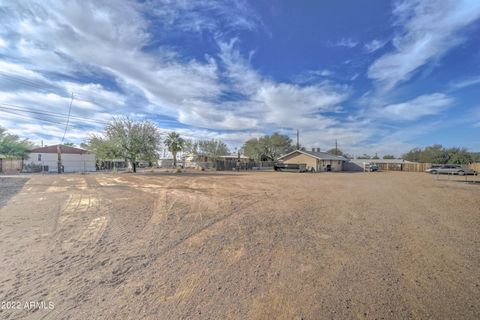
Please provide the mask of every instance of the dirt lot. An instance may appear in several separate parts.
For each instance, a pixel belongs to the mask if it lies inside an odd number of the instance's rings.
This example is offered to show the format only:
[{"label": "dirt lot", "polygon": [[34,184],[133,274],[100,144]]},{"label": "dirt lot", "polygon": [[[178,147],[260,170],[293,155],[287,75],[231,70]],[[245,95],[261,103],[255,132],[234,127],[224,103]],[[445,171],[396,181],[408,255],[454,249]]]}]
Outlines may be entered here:
[{"label": "dirt lot", "polygon": [[[34,176],[28,180],[15,178],[0,180],[0,248],[2,255],[0,262],[0,319],[354,319],[480,319],[480,184],[469,184],[453,181],[437,181],[427,174],[413,173],[342,173],[306,174],[266,173],[107,174]],[[24,302],[44,303],[28,309]]]}]

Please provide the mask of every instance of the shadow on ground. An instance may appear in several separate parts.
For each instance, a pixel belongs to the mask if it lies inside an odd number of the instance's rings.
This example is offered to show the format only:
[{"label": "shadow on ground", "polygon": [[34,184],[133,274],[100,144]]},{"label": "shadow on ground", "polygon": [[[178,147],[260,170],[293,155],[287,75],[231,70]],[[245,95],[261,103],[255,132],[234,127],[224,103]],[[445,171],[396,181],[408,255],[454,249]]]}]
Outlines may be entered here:
[{"label": "shadow on ground", "polygon": [[21,177],[10,178],[0,177],[0,208],[2,208],[8,201],[8,200],[20,191],[28,180],[30,179],[28,178],[19,178]]}]

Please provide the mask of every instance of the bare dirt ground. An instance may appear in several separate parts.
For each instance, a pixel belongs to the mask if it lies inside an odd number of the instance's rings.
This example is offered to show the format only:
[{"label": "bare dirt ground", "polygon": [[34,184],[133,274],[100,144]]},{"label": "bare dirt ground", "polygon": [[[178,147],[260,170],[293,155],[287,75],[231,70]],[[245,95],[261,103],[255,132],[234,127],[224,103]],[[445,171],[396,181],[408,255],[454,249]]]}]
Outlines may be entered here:
[{"label": "bare dirt ground", "polygon": [[[480,184],[467,184],[455,181],[437,181],[424,173],[342,173],[306,174],[265,172],[261,173],[106,174],[37,176],[26,179],[1,179],[0,240],[0,300],[3,304],[0,314],[1,319],[384,319],[480,319]],[[25,308],[24,302],[44,302],[48,307]],[[17,308],[6,307],[9,301],[18,302]]]}]

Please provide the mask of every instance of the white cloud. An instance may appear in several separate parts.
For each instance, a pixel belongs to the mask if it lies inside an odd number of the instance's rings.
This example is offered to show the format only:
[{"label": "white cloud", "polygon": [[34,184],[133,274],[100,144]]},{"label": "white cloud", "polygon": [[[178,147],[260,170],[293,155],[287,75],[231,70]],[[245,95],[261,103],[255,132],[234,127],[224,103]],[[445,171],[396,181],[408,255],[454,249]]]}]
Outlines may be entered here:
[{"label": "white cloud", "polygon": [[262,24],[259,18],[246,1],[240,0],[205,0],[201,1],[189,0],[171,1],[173,0],[161,0],[157,1],[150,1],[147,6],[149,13],[158,18],[157,23],[161,23],[163,27],[171,32],[187,31],[200,32],[206,30],[217,33],[220,32],[228,32],[234,30],[252,30]]},{"label": "white cloud", "polygon": [[333,75],[333,72],[327,69],[322,69],[324,70],[314,71],[313,72],[313,73],[321,76],[326,77]]},{"label": "white cloud", "polygon": [[289,84],[264,84],[255,95],[255,100],[263,102],[265,109],[265,121],[271,125],[275,125],[292,128],[299,127],[311,127],[324,128],[335,123],[333,119],[326,118],[320,115],[321,112],[332,112],[336,111],[339,104],[346,99],[347,94],[333,87],[326,85],[316,85],[301,87]]},{"label": "white cloud", "polygon": [[367,52],[370,53],[374,52],[384,47],[388,41],[375,39],[365,44],[364,43],[364,47]]},{"label": "white cloud", "polygon": [[358,42],[350,38],[341,38],[341,39],[334,42],[328,42],[327,45],[331,47],[337,46],[340,47],[354,48],[355,47],[359,44]]},{"label": "white cloud", "polygon": [[[43,89],[17,85],[6,88],[7,79],[1,79],[0,102],[33,107],[53,112],[67,113],[70,91],[75,93],[73,112],[77,116],[105,121],[115,114],[126,114],[141,118],[151,118],[165,125],[165,131],[174,129],[187,137],[198,138],[220,138],[231,144],[240,145],[247,139],[276,131],[293,135],[296,128],[300,128],[302,145],[326,148],[333,145],[336,138],[346,150],[364,142],[380,131],[378,127],[365,116],[360,117],[355,110],[349,115],[344,113],[343,106],[352,95],[352,87],[323,79],[334,74],[328,69],[307,71],[312,78],[306,83],[279,82],[260,73],[251,65],[251,55],[240,53],[240,40],[236,39],[232,30],[249,30],[260,23],[244,3],[212,1],[201,2],[185,1],[134,2],[130,1],[99,2],[95,1],[40,1],[34,2],[20,1],[8,5],[10,11],[0,11],[0,27],[10,30],[9,49],[15,52],[0,62],[0,68],[3,72],[43,85]],[[163,33],[167,37],[174,33],[174,27],[177,31],[214,32],[219,28],[228,31],[214,36],[218,44],[218,52],[196,59],[182,55],[181,48],[163,45]],[[1,124],[37,141],[48,138],[50,142],[64,133],[62,125],[43,123],[30,114],[26,118],[2,115]],[[381,114],[386,117],[395,116],[405,110],[420,117],[441,108],[435,102],[419,99],[429,111],[418,112],[407,103],[388,105]],[[82,129],[84,121],[72,119],[72,128],[67,133],[67,139],[79,143],[93,130],[102,127],[96,124]],[[153,6],[158,9],[154,14],[154,18],[164,17],[160,25],[152,26],[143,13]],[[334,44],[350,48],[360,45],[351,39],[345,38]],[[209,12],[220,19],[213,20],[201,12]]]},{"label": "white cloud", "polygon": [[22,77],[29,78],[29,80],[47,82],[47,79],[37,72],[35,72],[29,69],[22,65],[5,61],[0,60],[0,70],[2,74],[6,74],[8,76]]},{"label": "white cloud", "polygon": [[459,89],[475,85],[480,84],[480,76],[476,76],[474,77],[466,78],[461,80],[452,82],[449,86],[453,89]]},{"label": "white cloud", "polygon": [[142,49],[150,37],[146,30],[147,24],[143,18],[136,3],[130,2],[111,3],[111,7],[93,2],[42,2],[32,6],[28,3],[19,3],[17,10],[25,12],[18,27],[21,40],[16,45],[24,62],[24,69],[33,70],[38,73],[55,71],[70,76],[75,72],[93,71],[97,73],[106,73],[116,78],[117,82],[127,91],[137,88],[148,100],[157,105],[157,112],[176,115],[179,107],[186,108],[190,107],[184,102],[195,99],[214,99],[221,91],[221,86],[217,80],[216,62],[210,58],[205,64],[194,60],[186,61],[179,61],[167,50],[160,49],[156,54],[145,53]]},{"label": "white cloud", "polygon": [[321,115],[322,112],[334,112],[338,111],[340,103],[347,99],[349,92],[348,88],[332,84],[328,82],[322,82],[303,86],[285,83],[278,83],[263,77],[254,70],[235,48],[235,41],[228,43],[220,43],[221,52],[220,56],[225,68],[225,73],[235,89],[250,97],[245,103],[242,111],[255,115],[259,120],[258,125],[291,129],[301,127],[306,129],[314,127],[318,130],[338,123],[333,119],[327,118]]},{"label": "white cloud", "polygon": [[[0,126],[7,128],[9,132],[27,138],[39,146],[42,140],[46,144],[52,144],[59,143],[59,137],[62,137],[65,129],[65,119],[51,118],[44,116],[34,115],[27,113],[12,114],[0,108]],[[68,129],[65,136],[65,142],[73,142],[78,144],[84,141],[91,134],[98,131],[100,127],[98,124],[93,124],[86,129],[84,122],[79,122],[71,118]],[[38,118],[45,118],[53,122],[45,121],[39,121]]]},{"label": "white cloud", "polygon": [[395,48],[393,52],[387,53],[375,61],[370,67],[368,73],[369,78],[379,81],[386,90],[391,89],[398,83],[409,79],[417,69],[437,58],[464,40],[459,33],[464,28],[480,18],[480,2],[476,0],[444,1],[423,0],[406,0],[397,3],[393,12],[396,19],[396,27],[400,28],[400,32],[393,38],[392,42]]},{"label": "white cloud", "polygon": [[[30,106],[54,112],[65,113],[70,100],[69,94],[73,91],[75,95],[73,113],[86,118],[108,120],[111,114],[166,115],[192,127],[188,130],[202,130],[211,136],[215,134],[232,140],[254,133],[288,130],[299,127],[313,138],[320,136],[319,132],[335,132],[350,136],[363,137],[355,128],[322,113],[334,113],[341,109],[340,104],[348,97],[349,89],[329,82],[318,82],[304,86],[286,83],[278,83],[261,75],[251,67],[249,59],[245,59],[235,47],[239,41],[219,42],[219,56],[211,56],[202,61],[192,59],[186,60],[170,48],[160,47],[154,51],[146,52],[144,48],[151,39],[148,29],[148,23],[141,14],[142,6],[130,1],[115,3],[73,2],[19,2],[13,5],[16,12],[22,12],[22,17],[18,21],[9,19],[9,27],[16,30],[15,46],[22,63],[18,64],[2,61],[5,70],[30,81],[43,82],[50,90],[42,91],[26,86],[0,92],[1,102],[23,106]],[[58,80],[48,75],[53,71],[74,78],[76,74],[86,75],[90,78],[113,77],[121,92],[108,90],[97,82],[82,83],[71,80]],[[32,130],[22,129],[27,136],[36,137],[40,134],[55,136],[59,132],[43,126],[40,133],[34,134]],[[239,99],[225,99],[221,97],[229,93],[240,95]],[[231,20],[231,26],[246,27],[238,20]],[[322,76],[328,76],[332,72],[327,69],[316,72]],[[217,10],[217,2],[209,2],[211,10]],[[201,5],[188,2],[183,5],[195,7]],[[214,130],[230,130],[229,135]],[[28,119],[23,119],[18,123],[28,123]],[[145,103],[139,103],[137,98],[144,99]],[[30,122],[39,122],[31,116]],[[181,8],[179,12],[191,9]],[[78,140],[86,135],[78,135]]]},{"label": "white cloud", "polygon": [[318,70],[309,70],[302,72],[299,74],[292,77],[292,81],[298,84],[317,83],[321,80],[326,80],[324,79],[333,78],[336,74],[332,70],[326,69],[320,69]]},{"label": "white cloud", "polygon": [[453,104],[454,100],[443,93],[432,93],[434,94],[422,95],[411,100],[404,102],[395,104],[391,104],[374,111],[376,117],[382,117],[392,121],[409,121],[416,120],[422,117],[435,115],[444,110]]}]

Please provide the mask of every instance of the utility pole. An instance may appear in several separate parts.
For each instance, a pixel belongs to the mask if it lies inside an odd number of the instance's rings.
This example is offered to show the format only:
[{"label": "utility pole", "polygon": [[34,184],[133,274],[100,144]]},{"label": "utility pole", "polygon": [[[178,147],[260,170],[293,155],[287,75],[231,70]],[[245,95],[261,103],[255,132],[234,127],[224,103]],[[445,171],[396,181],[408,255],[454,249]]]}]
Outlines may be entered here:
[{"label": "utility pole", "polygon": [[57,170],[58,174],[61,174],[62,170],[61,169],[62,164],[61,155],[61,145],[57,145]]},{"label": "utility pole", "polygon": [[298,150],[300,149],[299,136],[299,130],[297,127],[296,135],[297,141],[296,145],[296,149]]}]

